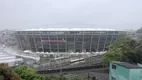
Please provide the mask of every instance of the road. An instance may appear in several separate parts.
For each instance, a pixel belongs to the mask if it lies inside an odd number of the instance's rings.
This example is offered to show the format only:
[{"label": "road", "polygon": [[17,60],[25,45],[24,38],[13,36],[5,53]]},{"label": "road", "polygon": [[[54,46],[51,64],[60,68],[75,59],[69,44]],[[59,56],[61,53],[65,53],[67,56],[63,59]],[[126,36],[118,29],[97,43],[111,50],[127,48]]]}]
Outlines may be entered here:
[{"label": "road", "polygon": [[98,69],[93,69],[83,70],[75,71],[71,71],[67,72],[65,71],[61,73],[59,72],[47,74],[49,75],[53,75],[58,76],[62,74],[67,77],[76,76],[84,77],[88,77],[88,73],[91,78],[95,76],[99,78],[101,79],[99,80],[109,80],[109,76],[108,69],[106,68],[100,68]]}]

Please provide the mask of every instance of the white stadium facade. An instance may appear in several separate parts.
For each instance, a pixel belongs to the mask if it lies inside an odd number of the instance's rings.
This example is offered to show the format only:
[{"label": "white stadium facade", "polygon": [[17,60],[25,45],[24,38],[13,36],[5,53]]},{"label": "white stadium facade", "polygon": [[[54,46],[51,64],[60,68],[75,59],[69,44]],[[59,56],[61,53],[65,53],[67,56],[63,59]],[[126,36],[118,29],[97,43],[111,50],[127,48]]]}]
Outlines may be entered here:
[{"label": "white stadium facade", "polygon": [[122,36],[127,34],[127,32],[125,31],[121,31],[110,29],[103,29],[85,28],[51,28],[47,28],[45,29],[35,29],[19,30],[15,32],[16,40],[17,38],[19,48],[24,51],[25,50],[30,50],[34,52],[76,52],[95,52],[106,51],[108,50],[108,46],[113,43],[117,40]]}]

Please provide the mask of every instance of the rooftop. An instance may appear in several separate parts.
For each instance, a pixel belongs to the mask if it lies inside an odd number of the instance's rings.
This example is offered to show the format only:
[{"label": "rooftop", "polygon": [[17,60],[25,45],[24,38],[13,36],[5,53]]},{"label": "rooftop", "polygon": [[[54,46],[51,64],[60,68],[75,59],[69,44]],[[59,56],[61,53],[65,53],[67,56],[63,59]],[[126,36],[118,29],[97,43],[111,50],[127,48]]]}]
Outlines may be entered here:
[{"label": "rooftop", "polygon": [[119,62],[115,61],[111,63],[115,64],[125,67],[129,69],[135,69],[142,68],[142,67],[140,67],[136,65],[125,62]]},{"label": "rooftop", "polygon": [[[20,30],[20,31],[118,31],[118,30],[115,30],[115,29],[108,29],[106,28],[106,29],[102,29],[102,28],[39,28],[39,29],[35,29],[34,27],[33,29]],[[120,30],[119,31],[120,31]]]}]

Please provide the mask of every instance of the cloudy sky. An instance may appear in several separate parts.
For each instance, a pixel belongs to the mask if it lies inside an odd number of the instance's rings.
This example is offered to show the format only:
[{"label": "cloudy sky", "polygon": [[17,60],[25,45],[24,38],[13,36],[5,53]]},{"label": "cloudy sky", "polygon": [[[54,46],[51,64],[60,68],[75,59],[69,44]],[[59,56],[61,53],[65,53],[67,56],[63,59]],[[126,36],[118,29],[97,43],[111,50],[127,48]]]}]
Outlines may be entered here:
[{"label": "cloudy sky", "polygon": [[85,27],[102,28],[121,29],[119,30],[126,29],[136,29],[141,27],[142,25],[142,0],[0,0],[0,29],[22,29],[33,28],[62,27]]}]

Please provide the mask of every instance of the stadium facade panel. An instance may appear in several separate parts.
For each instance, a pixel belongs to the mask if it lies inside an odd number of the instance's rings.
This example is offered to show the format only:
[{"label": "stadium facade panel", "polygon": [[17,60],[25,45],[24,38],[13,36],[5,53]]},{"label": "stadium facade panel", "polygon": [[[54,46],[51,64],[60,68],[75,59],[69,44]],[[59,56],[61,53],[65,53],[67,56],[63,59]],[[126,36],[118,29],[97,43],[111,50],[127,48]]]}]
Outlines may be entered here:
[{"label": "stadium facade panel", "polygon": [[23,50],[31,50],[35,52],[95,52],[104,51],[108,50],[108,46],[113,43],[122,36],[126,34],[126,31],[122,31],[108,30],[92,30],[94,29],[86,30],[55,30],[55,32],[53,28],[53,30],[30,30],[20,31],[16,31],[15,35],[19,44],[19,48]]}]

